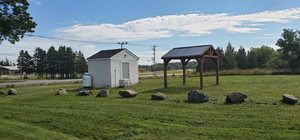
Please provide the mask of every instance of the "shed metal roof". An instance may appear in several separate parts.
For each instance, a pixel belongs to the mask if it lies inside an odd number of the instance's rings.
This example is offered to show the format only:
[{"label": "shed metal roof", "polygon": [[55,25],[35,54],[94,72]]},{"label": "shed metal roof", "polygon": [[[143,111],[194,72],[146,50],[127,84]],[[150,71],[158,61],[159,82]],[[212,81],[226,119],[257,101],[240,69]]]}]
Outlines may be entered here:
[{"label": "shed metal roof", "polygon": [[106,50],[102,50],[88,58],[86,59],[97,59],[110,58],[124,50],[128,53],[134,57],[138,60],[140,58],[127,49],[125,48],[121,48],[123,49],[116,49]]},{"label": "shed metal roof", "polygon": [[169,59],[183,58],[198,57],[203,55],[209,48],[214,47],[211,45],[198,45],[200,46],[196,46],[182,47],[174,48],[168,52],[164,55],[163,54],[162,59],[171,58]]},{"label": "shed metal roof", "polygon": [[114,49],[110,50],[102,50],[88,58],[86,59],[93,59],[106,58],[110,58],[120,52],[124,50],[125,49]]}]

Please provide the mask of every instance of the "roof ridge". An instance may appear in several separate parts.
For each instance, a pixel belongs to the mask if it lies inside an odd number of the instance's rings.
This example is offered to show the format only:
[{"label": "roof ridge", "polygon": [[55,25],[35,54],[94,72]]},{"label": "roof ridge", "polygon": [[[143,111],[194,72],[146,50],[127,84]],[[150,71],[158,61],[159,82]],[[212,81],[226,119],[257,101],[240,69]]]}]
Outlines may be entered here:
[{"label": "roof ridge", "polygon": [[200,47],[204,47],[213,46],[210,44],[206,44],[208,45],[201,45],[193,46],[181,47],[177,47],[172,49],[180,49],[193,48]]}]

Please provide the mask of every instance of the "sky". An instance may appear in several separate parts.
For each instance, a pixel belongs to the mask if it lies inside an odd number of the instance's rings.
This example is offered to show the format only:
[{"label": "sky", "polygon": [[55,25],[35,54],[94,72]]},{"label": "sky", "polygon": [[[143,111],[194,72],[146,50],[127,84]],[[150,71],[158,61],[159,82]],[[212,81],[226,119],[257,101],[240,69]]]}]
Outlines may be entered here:
[{"label": "sky", "polygon": [[[126,41],[129,44],[123,46],[131,51],[135,54],[140,57],[139,64],[152,64],[153,53],[152,48],[153,44],[157,46],[156,57],[156,62],[162,62],[160,57],[175,47],[180,47],[210,44],[216,47],[225,48],[229,41],[237,50],[241,45],[248,50],[252,47],[258,47],[266,45],[277,49],[276,42],[279,39],[284,28],[299,29],[300,21],[300,0],[191,0],[84,0],[29,0],[30,5],[28,11],[31,15],[37,24],[35,31],[32,35],[64,39],[70,40],[62,40],[36,37],[25,37],[19,42],[15,44],[11,44],[5,41],[0,44],[0,61],[6,58],[15,63],[20,50],[27,50],[32,56],[36,47],[40,47],[46,51],[51,46],[58,48],[61,44],[72,48],[74,50],[83,52],[86,58],[101,50],[121,48],[118,42]],[[82,40],[81,42],[71,40]]]}]

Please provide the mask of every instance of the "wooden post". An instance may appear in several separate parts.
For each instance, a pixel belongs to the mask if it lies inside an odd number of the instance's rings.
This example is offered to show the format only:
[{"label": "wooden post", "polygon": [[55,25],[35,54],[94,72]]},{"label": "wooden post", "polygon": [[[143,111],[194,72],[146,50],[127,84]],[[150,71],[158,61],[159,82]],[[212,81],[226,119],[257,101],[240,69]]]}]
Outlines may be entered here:
[{"label": "wooden post", "polygon": [[201,56],[198,61],[198,64],[200,68],[199,70],[200,72],[199,71],[200,75],[199,74],[200,77],[200,89],[203,89],[203,59]]},{"label": "wooden post", "polygon": [[219,58],[217,58],[216,61],[216,85],[219,85]]},{"label": "wooden post", "polygon": [[168,60],[164,59],[164,88],[167,88],[168,87],[167,82],[167,70]]},{"label": "wooden post", "polygon": [[186,73],[185,68],[186,64],[185,63],[185,59],[181,59],[181,61],[183,69],[183,85],[187,84],[186,83]]}]

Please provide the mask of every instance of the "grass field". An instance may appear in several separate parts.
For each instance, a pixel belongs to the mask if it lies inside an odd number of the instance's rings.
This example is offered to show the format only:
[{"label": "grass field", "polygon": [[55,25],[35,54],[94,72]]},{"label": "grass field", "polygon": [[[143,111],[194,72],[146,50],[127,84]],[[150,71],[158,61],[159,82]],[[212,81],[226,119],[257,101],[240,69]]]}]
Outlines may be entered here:
[{"label": "grass field", "polygon": [[[138,91],[139,95],[135,98],[125,99],[119,97],[118,92],[121,89],[110,89],[110,96],[105,98],[97,98],[93,96],[80,97],[75,95],[82,84],[50,85],[46,86],[18,87],[18,95],[12,96],[0,96],[0,139],[110,139],[273,139],[300,139],[300,105],[298,104],[293,106],[280,103],[281,94],[288,93],[300,97],[300,76],[221,76],[221,86],[214,86],[215,77],[205,77],[205,91],[209,96],[210,101],[202,104],[191,104],[186,102],[187,98],[187,91],[191,89],[197,89],[199,84],[199,78],[195,77],[187,78],[187,85],[182,87],[180,78],[169,78],[169,89],[163,89],[163,79],[147,79],[141,80],[139,84],[128,88]],[[242,104],[228,105],[224,103],[226,93],[232,92],[230,91],[242,91],[248,95],[248,99]],[[169,100],[161,101],[149,101],[151,93],[159,91],[167,94]],[[65,96],[54,96],[55,90],[61,87],[67,88],[69,94]]]}]

